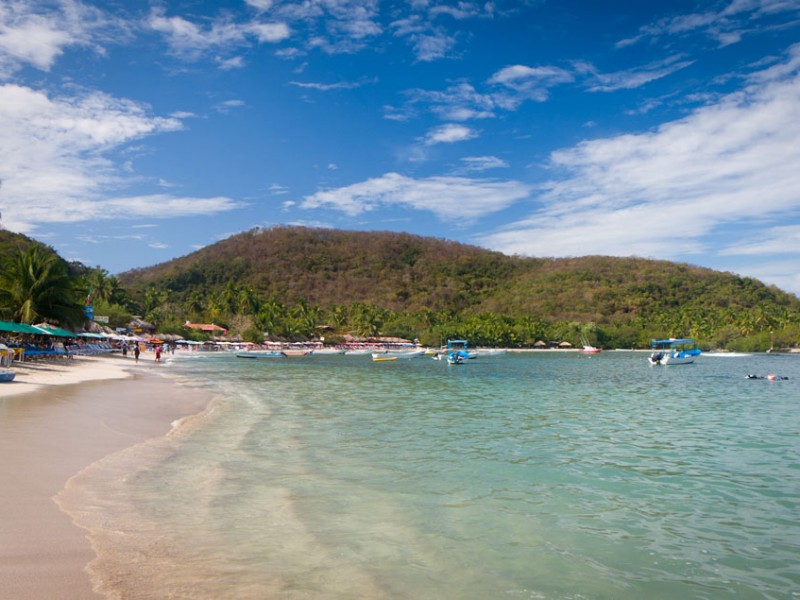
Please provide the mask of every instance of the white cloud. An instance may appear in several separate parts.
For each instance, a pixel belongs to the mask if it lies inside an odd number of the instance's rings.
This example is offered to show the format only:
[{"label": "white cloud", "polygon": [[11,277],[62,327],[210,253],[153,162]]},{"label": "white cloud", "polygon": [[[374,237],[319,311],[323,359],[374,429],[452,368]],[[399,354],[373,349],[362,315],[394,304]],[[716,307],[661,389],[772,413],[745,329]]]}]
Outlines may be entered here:
[{"label": "white cloud", "polygon": [[153,194],[141,196],[120,197],[92,202],[87,208],[87,214],[76,216],[75,220],[100,219],[140,218],[144,217],[161,218],[171,218],[193,216],[211,215],[236,208],[240,204],[226,197],[197,198],[193,197],[179,197],[163,194]]},{"label": "white cloud", "polygon": [[471,128],[458,124],[445,124],[429,131],[426,135],[424,141],[425,145],[433,145],[441,143],[452,143],[464,141],[477,137],[477,132]]},{"label": "white cloud", "polygon": [[284,195],[289,193],[289,189],[285,186],[276,183],[269,186],[268,191],[269,195]]},{"label": "white cloud", "polygon": [[551,83],[562,83],[574,80],[572,74],[560,68],[551,66],[543,67],[530,67],[522,65],[513,65],[504,68],[497,72],[490,78],[489,83],[496,84],[502,84],[517,90],[525,90],[535,86]]},{"label": "white cloud", "polygon": [[494,73],[487,83],[502,86],[511,91],[513,95],[495,95],[495,102],[505,108],[513,110],[524,100],[534,100],[542,103],[548,99],[550,89],[558,85],[574,81],[574,75],[568,71],[555,66],[533,67],[522,65],[513,65],[504,68]]},{"label": "white cloud", "polygon": [[14,231],[31,232],[38,223],[72,222],[101,218],[126,218],[146,215],[163,216],[205,214],[233,208],[235,204],[226,198],[186,199],[163,195],[108,199],[112,194],[127,183],[117,166],[108,158],[109,154],[129,143],[155,134],[175,131],[183,127],[179,119],[149,116],[145,107],[134,102],[97,93],[71,97],[52,98],[41,92],[17,85],[0,85],[0,152],[4,184],[0,194],[4,226]]},{"label": "white cloud", "polygon": [[[478,18],[494,18],[495,2],[486,2],[482,4],[477,2],[463,1],[447,3],[437,3],[413,0],[406,4],[410,10],[408,14],[392,22],[390,26],[394,31],[395,36],[406,39],[411,46],[419,62],[429,62],[454,56],[458,39],[467,36],[449,33],[446,27],[437,23],[437,19],[444,18],[447,27],[451,26],[450,19],[459,21]],[[460,30],[464,27],[459,24],[456,31]]]},{"label": "white cloud", "polygon": [[[442,119],[452,121],[461,121],[494,117],[495,103],[491,95],[479,93],[473,86],[465,82],[462,82],[451,86],[442,91],[430,91],[417,89],[406,92],[409,99],[409,105],[425,104],[429,106],[431,111]],[[408,114],[411,110],[407,107],[399,114]]]},{"label": "white cloud", "polygon": [[300,3],[278,3],[273,6],[273,15],[293,25],[299,30],[305,28],[308,47],[320,49],[329,54],[350,53],[360,50],[373,38],[383,32],[382,28],[378,21],[379,9],[377,0],[310,0]]},{"label": "white cloud", "polygon": [[498,168],[508,168],[508,163],[500,158],[493,156],[480,156],[476,157],[465,157],[461,159],[464,164],[463,171],[468,171],[475,172]]},{"label": "white cloud", "polygon": [[241,69],[245,67],[244,59],[240,56],[236,56],[229,58],[217,58],[217,63],[222,70],[228,70]]},{"label": "white cloud", "polygon": [[529,186],[517,181],[503,181],[457,177],[435,177],[415,179],[395,173],[388,173],[383,176],[341,188],[317,192],[304,198],[301,207],[305,209],[330,208],[354,216],[385,206],[397,206],[431,212],[443,219],[469,220],[504,209],[516,201],[527,198],[531,190]]},{"label": "white cloud", "polygon": [[[628,256],[635,255],[667,259],[684,258],[698,252],[712,255],[758,253],[779,248],[764,241],[771,238],[788,243],[782,249],[800,259],[800,245],[793,243],[797,230],[776,228],[799,215],[800,156],[800,79],[796,70],[788,76],[784,68],[762,72],[758,82],[680,120],[668,123],[649,133],[589,141],[552,154],[552,169],[564,175],[546,186],[540,197],[541,208],[524,220],[483,238],[484,244],[505,252],[532,255],[561,256],[596,254]],[[723,228],[735,230],[711,247],[703,238]]]},{"label": "white cloud", "polygon": [[622,89],[634,89],[688,67],[695,63],[690,60],[682,60],[682,56],[673,56],[660,61],[618,72],[605,74],[592,70],[592,76],[588,82],[589,90],[594,91],[610,92]]},{"label": "white cloud", "polygon": [[214,108],[219,112],[225,114],[229,113],[232,110],[244,107],[246,104],[243,100],[239,99],[231,99],[218,103]]},{"label": "white cloud", "polygon": [[391,26],[396,36],[407,39],[410,43],[418,60],[422,62],[430,62],[449,56],[456,44],[456,38],[441,27],[434,25],[432,21],[419,14],[410,14],[405,18],[394,21]]},{"label": "white cloud", "polygon": [[412,35],[413,46],[418,60],[424,62],[431,62],[446,57],[450,54],[456,43],[456,38],[440,29],[427,33]]},{"label": "white cloud", "polygon": [[69,33],[58,28],[56,23],[38,15],[30,15],[22,21],[11,25],[6,24],[0,25],[0,49],[9,56],[21,62],[27,63],[41,70],[49,70],[55,61],[56,57],[61,55],[65,46],[76,43]]},{"label": "white cloud", "polygon": [[97,45],[99,40],[118,41],[127,35],[126,26],[123,21],[114,18],[93,7],[71,0],[63,0],[57,4],[52,5],[26,0],[2,0],[0,4],[0,77],[8,76],[25,64],[44,71],[49,71],[66,49],[73,46],[93,47],[99,52],[103,50]]},{"label": "white cloud", "polygon": [[[146,22],[151,29],[162,34],[175,55],[186,60],[198,60],[212,49],[228,50],[248,44],[249,39],[253,38],[260,43],[277,43],[290,37],[291,31],[286,23],[252,21],[241,23],[222,17],[216,19],[206,28],[179,16],[166,16],[164,9],[154,9]],[[223,66],[229,65],[223,61]]]},{"label": "white cloud", "polygon": [[752,239],[745,243],[730,246],[722,250],[721,255],[756,256],[768,255],[773,256],[783,254],[800,254],[800,225],[784,225],[766,229],[761,237],[757,239]]},{"label": "white cloud", "polygon": [[478,91],[472,84],[464,81],[452,85],[441,91],[415,89],[406,91],[408,99],[406,106],[400,109],[393,107],[387,107],[386,118],[405,120],[413,114],[413,109],[418,105],[426,105],[429,111],[447,121],[462,121],[493,118],[497,116],[498,111],[516,111],[522,103],[528,100],[543,102],[548,99],[550,89],[556,86],[574,81],[574,74],[558,67],[549,66],[541,67],[530,67],[522,65],[512,65],[499,70],[491,76],[487,82],[491,89],[486,93]]},{"label": "white cloud", "polygon": [[369,81],[351,82],[325,83],[290,81],[289,84],[298,87],[306,89],[312,89],[320,91],[344,90],[360,88],[368,83],[374,82],[374,80]]},{"label": "white cloud", "polygon": [[276,43],[288,39],[291,35],[291,29],[284,23],[253,23],[247,26],[248,30],[255,35],[259,42],[264,43]]},{"label": "white cloud", "polygon": [[245,0],[246,4],[257,10],[261,12],[265,12],[269,10],[273,4],[273,0]]},{"label": "white cloud", "polygon": [[475,17],[481,15],[481,7],[472,3],[463,1],[450,5],[438,4],[430,7],[429,12],[430,16],[434,18],[441,15],[446,15],[458,20],[462,20]]},{"label": "white cloud", "polygon": [[211,48],[241,43],[244,37],[244,33],[242,29],[231,23],[217,22],[206,30],[180,16],[167,17],[161,9],[152,12],[148,21],[149,25],[153,30],[163,34],[175,54],[187,59],[196,60],[200,58],[204,52]]},{"label": "white cloud", "polygon": [[686,14],[668,17],[642,27],[637,35],[617,42],[617,48],[623,48],[633,45],[643,40],[658,39],[667,36],[681,36],[699,31],[718,42],[721,47],[739,42],[746,35],[760,29],[772,27],[766,18],[785,14],[788,21],[792,12],[796,15],[800,12],[800,4],[795,0],[733,0],[724,8],[718,12],[710,11]]}]

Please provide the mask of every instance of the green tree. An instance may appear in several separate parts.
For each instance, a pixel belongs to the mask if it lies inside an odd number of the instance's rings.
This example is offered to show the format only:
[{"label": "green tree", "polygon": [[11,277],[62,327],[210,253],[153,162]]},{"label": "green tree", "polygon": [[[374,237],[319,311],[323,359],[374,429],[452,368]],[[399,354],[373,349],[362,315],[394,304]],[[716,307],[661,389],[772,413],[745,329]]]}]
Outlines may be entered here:
[{"label": "green tree", "polygon": [[17,251],[6,263],[0,273],[0,308],[5,316],[26,323],[32,323],[43,320],[54,321],[66,326],[76,326],[84,320],[83,308],[66,264],[55,253],[47,253],[35,245],[25,250]]}]

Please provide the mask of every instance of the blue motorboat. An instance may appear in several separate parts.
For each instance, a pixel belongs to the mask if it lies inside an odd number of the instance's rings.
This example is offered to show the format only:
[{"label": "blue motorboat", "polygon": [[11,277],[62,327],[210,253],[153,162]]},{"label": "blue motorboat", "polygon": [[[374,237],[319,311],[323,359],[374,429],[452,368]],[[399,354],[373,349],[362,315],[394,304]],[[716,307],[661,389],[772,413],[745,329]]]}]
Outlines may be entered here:
[{"label": "blue motorboat", "polygon": [[652,340],[651,345],[652,351],[648,359],[651,365],[665,365],[692,364],[701,353],[695,340],[690,338],[668,338],[670,339]]},{"label": "blue motorboat", "polygon": [[468,359],[473,357],[468,350],[468,344],[466,340],[448,340],[447,345],[447,360],[448,364],[459,365],[464,363]]}]

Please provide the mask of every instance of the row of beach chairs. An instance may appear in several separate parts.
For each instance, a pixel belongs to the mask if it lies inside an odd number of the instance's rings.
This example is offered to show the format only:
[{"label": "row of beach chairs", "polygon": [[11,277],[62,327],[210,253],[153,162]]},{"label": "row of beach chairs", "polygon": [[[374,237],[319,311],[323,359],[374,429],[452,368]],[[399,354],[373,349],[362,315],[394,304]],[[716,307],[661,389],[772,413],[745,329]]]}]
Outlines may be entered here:
[{"label": "row of beach chairs", "polygon": [[87,356],[110,353],[115,350],[111,344],[107,343],[92,343],[90,344],[74,345],[66,347],[67,352],[73,355],[78,355]]},{"label": "row of beach chairs", "polygon": [[8,349],[14,353],[14,359],[21,361],[32,359],[61,358],[71,358],[76,355],[85,356],[90,356],[109,353],[116,351],[110,343],[96,343],[65,346],[63,343],[56,343],[51,346],[45,347],[40,345],[30,344],[18,345]]}]

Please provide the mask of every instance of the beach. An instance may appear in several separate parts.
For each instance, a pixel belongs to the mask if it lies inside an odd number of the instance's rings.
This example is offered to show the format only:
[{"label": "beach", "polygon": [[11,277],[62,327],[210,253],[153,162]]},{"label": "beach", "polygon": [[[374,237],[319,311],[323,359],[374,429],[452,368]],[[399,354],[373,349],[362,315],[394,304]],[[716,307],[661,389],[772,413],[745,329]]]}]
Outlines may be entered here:
[{"label": "beach", "polygon": [[54,500],[70,479],[91,464],[110,454],[169,432],[175,420],[201,411],[209,399],[205,393],[183,387],[166,377],[167,363],[156,364],[150,354],[144,354],[137,365],[132,358],[113,356],[78,357],[68,360],[15,363],[16,381],[0,384],[0,515],[0,596],[20,600],[45,598],[78,599],[97,597],[85,568],[95,555],[84,530],[76,526]]}]

